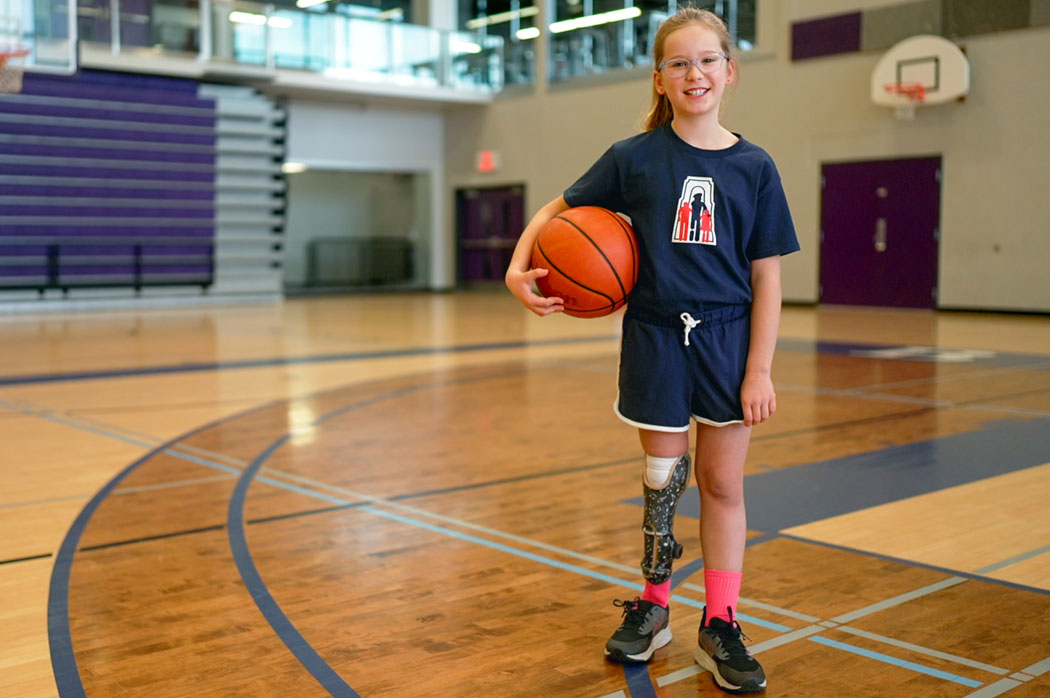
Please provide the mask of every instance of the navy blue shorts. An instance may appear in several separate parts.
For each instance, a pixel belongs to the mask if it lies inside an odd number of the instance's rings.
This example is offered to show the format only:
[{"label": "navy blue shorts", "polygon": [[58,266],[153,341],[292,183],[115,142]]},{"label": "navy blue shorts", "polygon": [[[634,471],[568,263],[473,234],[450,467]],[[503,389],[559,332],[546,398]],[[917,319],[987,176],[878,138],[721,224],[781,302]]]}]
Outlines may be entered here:
[{"label": "navy blue shorts", "polygon": [[619,418],[635,427],[666,432],[688,431],[691,419],[717,427],[743,421],[740,391],[746,368],[750,334],[750,305],[731,305],[689,314],[686,309],[669,316],[656,316],[628,309],[624,317],[619,370],[618,400],[614,408]]}]

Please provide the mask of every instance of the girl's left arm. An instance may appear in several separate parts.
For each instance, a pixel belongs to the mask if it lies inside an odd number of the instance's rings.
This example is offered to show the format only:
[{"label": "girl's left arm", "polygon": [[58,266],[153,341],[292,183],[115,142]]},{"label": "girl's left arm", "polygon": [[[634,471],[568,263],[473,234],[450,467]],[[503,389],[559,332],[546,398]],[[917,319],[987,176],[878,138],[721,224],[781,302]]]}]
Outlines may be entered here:
[{"label": "girl's left arm", "polygon": [[750,341],[745,375],[741,390],[741,400],[745,425],[749,426],[760,423],[772,416],[776,409],[775,395],[771,378],[771,368],[779,325],[782,298],[780,256],[773,256],[752,261],[751,268],[752,305],[750,323]]}]

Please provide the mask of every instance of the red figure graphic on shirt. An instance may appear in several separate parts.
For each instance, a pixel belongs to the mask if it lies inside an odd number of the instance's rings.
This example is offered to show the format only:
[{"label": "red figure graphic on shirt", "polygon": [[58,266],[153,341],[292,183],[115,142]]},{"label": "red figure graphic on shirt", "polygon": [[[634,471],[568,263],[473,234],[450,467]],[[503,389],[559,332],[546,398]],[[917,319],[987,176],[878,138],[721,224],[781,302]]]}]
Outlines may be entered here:
[{"label": "red figure graphic on shirt", "polygon": [[672,243],[696,244],[717,246],[717,234],[715,216],[715,184],[713,178],[700,176],[689,176],[683,181],[681,195],[677,202],[671,234]]},{"label": "red figure graphic on shirt", "polygon": [[687,240],[688,236],[691,217],[691,207],[688,201],[684,201],[678,210],[677,223],[677,239],[681,241]]},{"label": "red figure graphic on shirt", "polygon": [[701,242],[706,243],[711,243],[713,240],[713,220],[709,210],[705,209],[702,213],[700,222],[701,236]]}]

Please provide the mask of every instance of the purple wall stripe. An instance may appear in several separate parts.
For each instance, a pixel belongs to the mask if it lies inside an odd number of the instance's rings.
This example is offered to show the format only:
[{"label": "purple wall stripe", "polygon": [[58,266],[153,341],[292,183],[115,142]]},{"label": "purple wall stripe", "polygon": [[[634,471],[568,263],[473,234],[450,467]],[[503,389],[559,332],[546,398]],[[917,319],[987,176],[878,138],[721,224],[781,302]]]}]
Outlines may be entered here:
[{"label": "purple wall stripe", "polygon": [[214,217],[214,208],[194,209],[166,208],[153,207],[149,208],[130,208],[75,206],[70,207],[45,205],[22,206],[18,205],[0,205],[0,216],[61,216],[121,218],[138,217],[149,218],[209,220]]},{"label": "purple wall stripe", "polygon": [[209,134],[192,134],[172,132],[163,127],[159,127],[155,130],[135,130],[125,129],[73,127],[66,125],[57,125],[22,123],[4,123],[1,133],[16,135],[128,141],[165,144],[188,144],[208,146],[215,146],[216,136],[213,132]]},{"label": "purple wall stripe", "polygon": [[179,181],[210,182],[214,181],[214,170],[187,171],[163,170],[142,170],[107,167],[56,165],[33,165],[9,164],[0,162],[0,175],[44,176],[67,177],[87,177],[97,179],[133,179],[149,181]]},{"label": "purple wall stripe", "polygon": [[0,100],[0,112],[33,116],[51,116],[69,118],[98,119],[119,122],[130,122],[135,125],[144,124],[164,124],[214,128],[216,120],[214,116],[198,115],[183,115],[168,113],[162,111],[152,112],[93,107],[69,106],[26,103],[14,101]]},{"label": "purple wall stripe", "polygon": [[181,201],[213,201],[216,193],[212,190],[154,189],[55,186],[39,185],[0,185],[0,196],[20,196],[27,197],[36,196],[59,197],[90,197],[100,199],[143,199]]},{"label": "purple wall stripe", "polygon": [[798,60],[859,51],[861,46],[861,30],[862,12],[852,13],[792,23],[792,60]]},{"label": "purple wall stripe", "polygon": [[[214,235],[213,225],[160,227],[152,226],[121,226],[118,230],[102,229],[108,239],[116,239],[121,237],[140,238],[154,238],[161,241],[175,237],[194,237],[209,241]],[[100,226],[78,225],[71,222],[65,225],[36,225],[8,224],[3,225],[4,236],[17,236],[45,238],[49,239],[57,237],[99,238]]]},{"label": "purple wall stripe", "polygon": [[214,100],[196,97],[198,85],[195,81],[173,79],[168,83],[136,80],[139,76],[128,74],[107,74],[111,76],[121,76],[113,79],[95,80],[102,74],[89,71],[83,71],[77,75],[68,77],[29,73],[23,79],[23,94],[59,96],[83,99],[103,99],[109,101],[123,101],[144,104],[156,104],[214,110]]},{"label": "purple wall stripe", "polygon": [[55,146],[30,144],[6,143],[0,142],[0,155],[38,156],[52,158],[81,158],[98,159],[101,166],[107,160],[177,163],[208,165],[214,165],[216,157],[214,152],[204,153],[167,152],[141,149],[114,149]]}]

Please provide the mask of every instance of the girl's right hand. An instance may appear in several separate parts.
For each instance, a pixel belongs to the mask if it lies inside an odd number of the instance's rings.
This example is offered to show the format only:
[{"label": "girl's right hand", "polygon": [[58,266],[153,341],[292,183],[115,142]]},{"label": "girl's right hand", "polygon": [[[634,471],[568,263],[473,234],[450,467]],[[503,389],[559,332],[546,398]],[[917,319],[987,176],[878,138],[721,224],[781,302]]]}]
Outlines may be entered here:
[{"label": "girl's right hand", "polygon": [[505,278],[506,285],[513,295],[526,306],[529,310],[538,315],[545,316],[555,312],[564,312],[564,303],[562,299],[557,297],[545,297],[536,292],[535,285],[535,280],[548,274],[546,269],[537,268],[522,272],[510,268],[507,272]]}]

